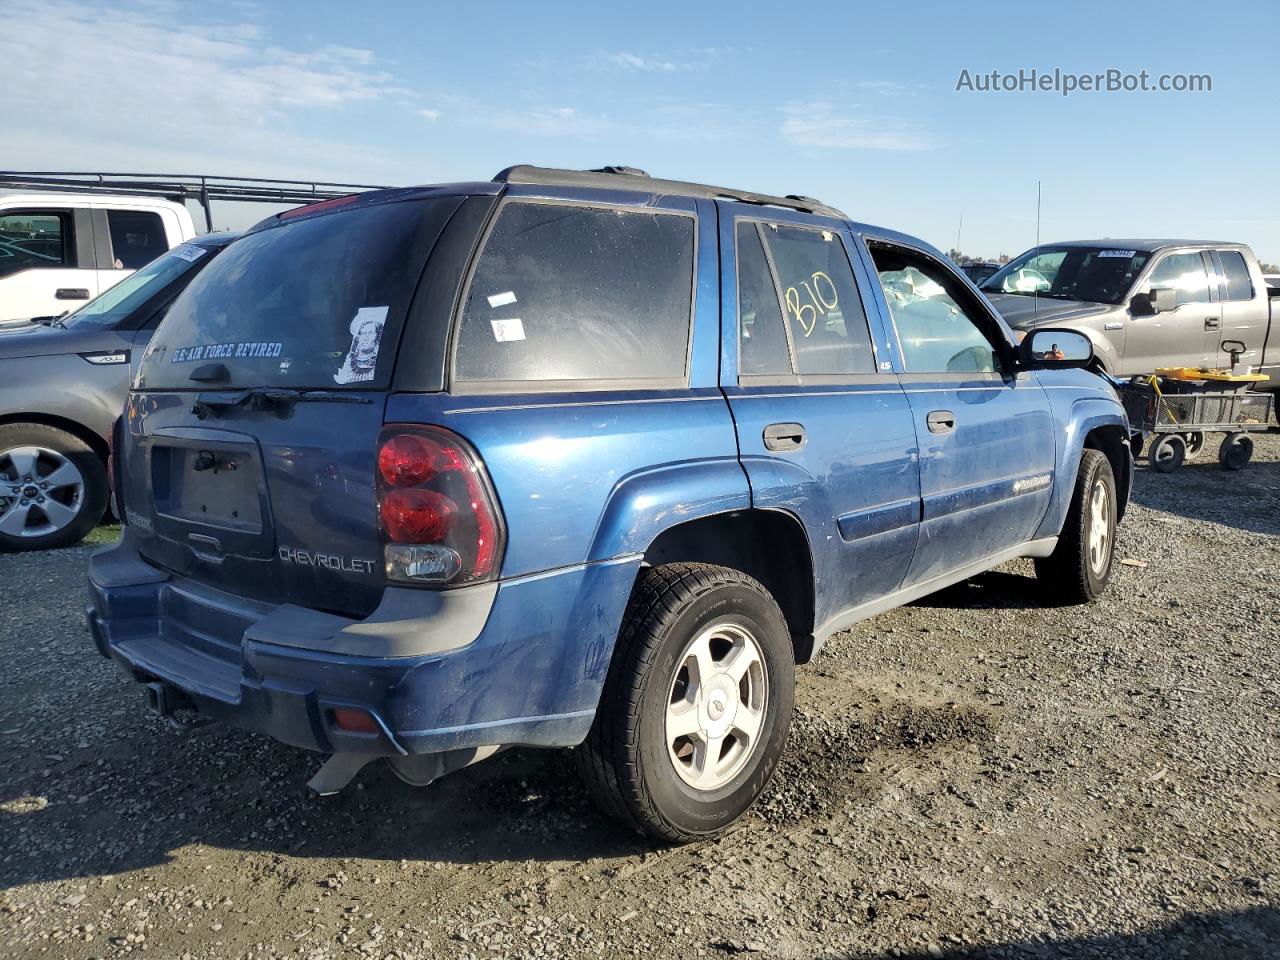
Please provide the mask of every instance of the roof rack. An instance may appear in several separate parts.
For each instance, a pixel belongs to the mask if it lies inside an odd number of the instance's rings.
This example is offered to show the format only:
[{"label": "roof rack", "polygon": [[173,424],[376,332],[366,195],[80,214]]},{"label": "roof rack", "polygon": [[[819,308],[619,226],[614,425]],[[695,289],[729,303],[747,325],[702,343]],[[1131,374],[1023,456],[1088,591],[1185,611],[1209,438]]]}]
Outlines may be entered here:
[{"label": "roof rack", "polygon": [[0,171],[0,189],[29,189],[65,192],[86,192],[158,197],[175,201],[196,200],[204,211],[207,230],[213,230],[211,200],[296,204],[303,204],[345,196],[355,192],[386,188],[377,185],[188,174],[168,174]]},{"label": "roof rack", "polygon": [[780,197],[741,190],[688,182],[652,178],[644,171],[633,167],[611,166],[588,170],[573,170],[525,165],[516,165],[503,170],[493,177],[494,182],[559,186],[577,186],[619,190],[641,190],[645,192],[713,199],[724,199],[753,204],[781,207],[838,219],[848,219],[843,212],[812,198],[799,195]]}]

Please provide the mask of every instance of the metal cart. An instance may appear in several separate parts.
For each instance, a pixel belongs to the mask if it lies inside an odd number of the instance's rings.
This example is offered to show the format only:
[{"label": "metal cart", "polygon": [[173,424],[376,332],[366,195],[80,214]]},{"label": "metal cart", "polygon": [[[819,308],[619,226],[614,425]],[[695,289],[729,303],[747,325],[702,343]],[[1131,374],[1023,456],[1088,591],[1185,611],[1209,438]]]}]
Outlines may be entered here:
[{"label": "metal cart", "polygon": [[1271,393],[1252,392],[1247,388],[1264,377],[1231,374],[1224,371],[1171,369],[1157,371],[1157,375],[1149,378],[1136,378],[1118,388],[1130,422],[1135,458],[1146,442],[1150,442],[1148,460],[1154,471],[1170,473],[1203,451],[1208,433],[1224,433],[1218,452],[1219,461],[1224,470],[1241,470],[1251,458],[1254,445],[1250,433],[1269,429],[1274,399]]}]

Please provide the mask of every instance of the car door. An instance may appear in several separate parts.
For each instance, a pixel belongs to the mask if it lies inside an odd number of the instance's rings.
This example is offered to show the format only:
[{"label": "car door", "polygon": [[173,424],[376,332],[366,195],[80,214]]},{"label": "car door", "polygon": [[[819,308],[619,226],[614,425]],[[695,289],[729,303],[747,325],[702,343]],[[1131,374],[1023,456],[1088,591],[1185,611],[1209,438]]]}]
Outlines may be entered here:
[{"label": "car door", "polygon": [[93,268],[93,237],[87,211],[70,209],[16,208],[0,210],[0,322],[21,318],[57,315],[80,306],[99,292],[96,272]]},{"label": "car door", "polygon": [[919,479],[911,408],[889,362],[877,359],[886,336],[877,313],[863,308],[870,281],[860,260],[850,257],[852,238],[841,221],[719,201],[722,278],[722,386],[734,415],[743,466],[750,482],[753,507],[791,512],[805,524],[813,551],[817,627],[843,611],[894,591],[901,585],[914,551],[919,520]]},{"label": "car door", "polygon": [[1012,371],[1012,343],[998,319],[938,254],[892,240],[868,238],[867,251],[879,280],[876,298],[895,332],[902,365],[901,379],[909,402],[919,449],[922,514],[919,541],[904,585],[921,584],[972,565],[982,565],[1032,539],[1048,507],[1053,485],[1057,439],[1046,393],[1032,374]]},{"label": "car door", "polygon": [[1175,291],[1176,307],[1172,310],[1153,314],[1145,310],[1135,312],[1128,326],[1122,375],[1149,374],[1159,368],[1203,365],[1211,362],[1211,354],[1205,345],[1213,338],[1215,350],[1222,319],[1215,288],[1211,290],[1204,254],[1201,250],[1180,250],[1162,254],[1154,263],[1145,280],[1139,284],[1138,292],[1149,302],[1151,289],[1170,288]]},{"label": "car door", "polygon": [[1243,344],[1245,349],[1240,354],[1240,367],[1256,368],[1261,365],[1262,351],[1268,334],[1269,312],[1264,282],[1258,277],[1256,283],[1245,257],[1241,251],[1228,249],[1209,251],[1217,276],[1222,323],[1220,330],[1211,332],[1206,347],[1210,354],[1210,365],[1214,367],[1229,367],[1231,360],[1229,352],[1223,348],[1227,341]]}]

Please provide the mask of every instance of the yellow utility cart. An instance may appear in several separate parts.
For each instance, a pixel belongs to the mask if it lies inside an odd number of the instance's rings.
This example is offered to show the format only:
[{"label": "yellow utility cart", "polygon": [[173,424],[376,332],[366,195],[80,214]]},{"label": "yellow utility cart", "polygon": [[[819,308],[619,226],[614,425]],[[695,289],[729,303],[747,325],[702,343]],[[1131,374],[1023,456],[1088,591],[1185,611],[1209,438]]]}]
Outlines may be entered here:
[{"label": "yellow utility cart", "polygon": [[1261,375],[1234,372],[1234,364],[1231,370],[1181,367],[1157,369],[1154,376],[1134,378],[1119,389],[1129,419],[1135,458],[1149,441],[1149,465],[1158,472],[1170,473],[1203,451],[1208,433],[1224,433],[1217,456],[1223,469],[1240,470],[1250,461],[1254,445],[1250,433],[1268,430],[1274,401],[1272,394],[1250,391],[1250,387],[1269,378]]}]

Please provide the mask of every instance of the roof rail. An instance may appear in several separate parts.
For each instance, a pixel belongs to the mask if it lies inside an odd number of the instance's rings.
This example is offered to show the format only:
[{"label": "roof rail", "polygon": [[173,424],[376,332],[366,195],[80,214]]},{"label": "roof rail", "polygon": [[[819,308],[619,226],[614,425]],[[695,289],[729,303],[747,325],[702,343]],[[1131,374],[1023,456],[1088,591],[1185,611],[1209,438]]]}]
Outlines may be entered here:
[{"label": "roof rail", "polygon": [[64,192],[87,192],[159,197],[175,201],[196,200],[204,210],[207,230],[213,230],[211,200],[296,204],[304,204],[345,196],[354,192],[386,188],[378,185],[189,174],[168,174],[0,171],[0,189],[28,189]]},{"label": "roof rail", "polygon": [[618,190],[637,190],[660,194],[731,200],[753,204],[781,207],[838,219],[848,219],[842,211],[811,198],[798,195],[780,197],[741,190],[688,182],[653,178],[643,171],[633,167],[611,166],[590,170],[573,170],[525,165],[507,167],[492,178],[495,182],[555,186],[576,186]]}]

